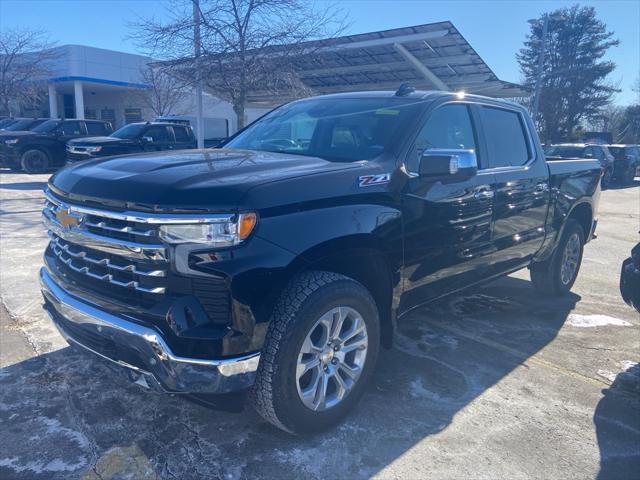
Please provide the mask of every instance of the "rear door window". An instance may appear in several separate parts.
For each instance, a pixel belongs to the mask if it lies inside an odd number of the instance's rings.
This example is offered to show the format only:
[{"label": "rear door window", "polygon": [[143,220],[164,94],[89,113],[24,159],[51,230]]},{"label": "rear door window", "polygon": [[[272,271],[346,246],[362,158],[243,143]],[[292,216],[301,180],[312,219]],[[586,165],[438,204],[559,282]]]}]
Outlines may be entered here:
[{"label": "rear door window", "polygon": [[530,153],[526,131],[520,113],[510,110],[486,106],[482,106],[483,127],[485,135],[489,160],[491,167],[498,167],[521,166],[527,163],[530,158]]},{"label": "rear door window", "polygon": [[87,132],[90,135],[107,135],[108,131],[105,125],[106,124],[95,122],[86,122]]},{"label": "rear door window", "polygon": [[151,142],[156,143],[164,143],[168,142],[172,140],[169,134],[168,130],[166,126],[151,126],[144,132],[143,136],[151,138]]},{"label": "rear door window", "polygon": [[61,130],[63,136],[78,136],[84,134],[81,123],[80,121],[64,121]]},{"label": "rear door window", "polygon": [[180,126],[175,126],[175,125],[172,127],[174,132],[176,142],[181,143],[185,143],[191,141],[191,137],[186,127]]}]

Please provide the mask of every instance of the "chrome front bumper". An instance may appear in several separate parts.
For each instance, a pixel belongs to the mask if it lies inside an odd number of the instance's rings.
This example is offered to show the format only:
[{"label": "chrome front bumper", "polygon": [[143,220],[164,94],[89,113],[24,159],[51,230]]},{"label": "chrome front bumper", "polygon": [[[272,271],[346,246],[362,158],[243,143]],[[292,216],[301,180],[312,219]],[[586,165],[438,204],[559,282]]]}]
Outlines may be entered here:
[{"label": "chrome front bumper", "polygon": [[215,360],[180,357],[175,355],[157,331],[121,317],[103,311],[72,296],[57,284],[45,267],[40,272],[41,289],[46,301],[45,308],[60,332],[66,340],[127,369],[137,383],[171,393],[226,393],[245,389],[253,384],[259,361],[259,353],[236,358]]}]

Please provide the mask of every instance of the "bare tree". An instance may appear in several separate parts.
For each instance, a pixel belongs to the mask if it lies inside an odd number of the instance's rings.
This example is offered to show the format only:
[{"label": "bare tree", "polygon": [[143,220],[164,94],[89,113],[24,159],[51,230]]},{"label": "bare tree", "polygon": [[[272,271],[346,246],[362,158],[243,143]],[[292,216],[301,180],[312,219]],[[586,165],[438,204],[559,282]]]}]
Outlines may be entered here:
[{"label": "bare tree", "polygon": [[[295,74],[294,63],[296,56],[302,53],[308,53],[311,48],[306,41],[335,36],[344,29],[344,14],[333,4],[323,4],[322,9],[312,2],[304,0],[201,0],[199,4],[200,12],[201,54],[201,70],[208,90],[223,99],[231,102],[238,119],[238,126],[243,127],[245,119],[245,109],[250,95],[256,92],[266,94],[286,91],[305,94],[309,92]],[[194,77],[192,0],[172,1],[170,21],[164,22],[153,20],[143,20],[134,25],[135,32],[132,36],[148,49],[151,55],[165,60],[190,78]]]},{"label": "bare tree", "polygon": [[46,78],[50,75],[52,62],[59,54],[52,43],[48,40],[45,32],[39,30],[19,29],[1,29],[0,34],[0,110],[7,114],[13,114],[12,106],[35,107],[41,105],[46,94]]},{"label": "bare tree", "polygon": [[155,65],[148,65],[141,71],[141,78],[147,88],[136,91],[133,95],[138,99],[158,117],[167,115],[185,113],[177,111],[178,106],[184,105],[189,93],[189,87],[183,79],[173,73]]}]

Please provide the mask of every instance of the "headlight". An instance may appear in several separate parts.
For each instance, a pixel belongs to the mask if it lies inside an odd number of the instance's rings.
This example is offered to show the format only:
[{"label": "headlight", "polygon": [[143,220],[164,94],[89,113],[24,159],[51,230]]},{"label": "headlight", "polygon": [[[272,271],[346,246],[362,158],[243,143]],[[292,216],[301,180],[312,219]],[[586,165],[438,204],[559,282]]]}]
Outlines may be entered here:
[{"label": "headlight", "polygon": [[17,143],[20,140],[16,138],[17,139],[11,139],[5,140],[5,144],[9,145],[13,145]]},{"label": "headlight", "polygon": [[187,243],[200,244],[204,244],[216,247],[224,247],[237,245],[250,236],[257,222],[257,215],[254,213],[244,213],[239,215],[236,221],[212,223],[191,224],[177,225],[162,225],[160,228],[160,238],[164,241],[171,244],[183,244]]},{"label": "headlight", "polygon": [[94,153],[98,152],[103,148],[100,146],[90,146],[85,148],[85,151],[90,153]]}]

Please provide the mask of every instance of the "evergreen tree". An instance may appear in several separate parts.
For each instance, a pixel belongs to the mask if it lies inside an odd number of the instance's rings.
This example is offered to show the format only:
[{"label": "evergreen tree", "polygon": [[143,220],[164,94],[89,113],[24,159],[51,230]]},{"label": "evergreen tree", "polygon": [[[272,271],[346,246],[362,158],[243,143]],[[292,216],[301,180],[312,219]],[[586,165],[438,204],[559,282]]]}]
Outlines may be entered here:
[{"label": "evergreen tree", "polygon": [[[539,132],[544,141],[548,143],[572,139],[575,130],[581,122],[595,119],[610,102],[614,93],[618,91],[606,78],[616,68],[614,63],[603,59],[609,48],[618,45],[619,41],[613,38],[613,32],[607,31],[606,25],[596,17],[595,8],[575,6],[563,8],[547,14],[548,28],[542,72],[538,114],[536,120]],[[525,85],[534,92],[538,76],[538,61],[543,42],[543,27],[545,15],[533,24],[523,47],[517,55]]]}]

